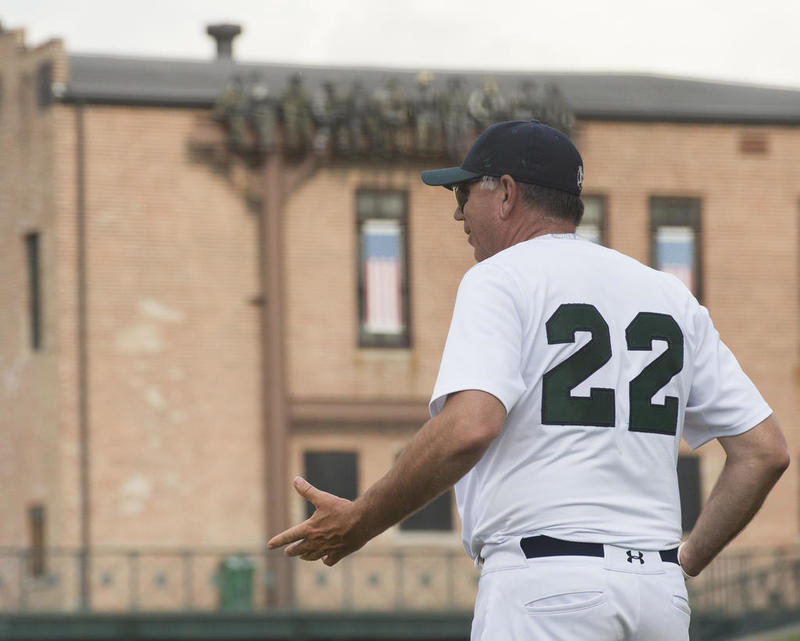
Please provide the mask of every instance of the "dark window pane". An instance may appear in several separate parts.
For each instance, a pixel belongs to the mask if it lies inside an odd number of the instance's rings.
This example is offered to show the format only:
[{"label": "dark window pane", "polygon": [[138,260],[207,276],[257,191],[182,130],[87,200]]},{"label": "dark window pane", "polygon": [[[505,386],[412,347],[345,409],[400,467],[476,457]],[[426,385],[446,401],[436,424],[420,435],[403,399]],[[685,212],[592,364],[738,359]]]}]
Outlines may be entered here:
[{"label": "dark window pane", "polygon": [[695,456],[679,456],[677,468],[680,496],[682,520],[682,531],[687,532],[692,529],[699,515],[701,507],[700,464],[699,458]]},{"label": "dark window pane", "polygon": [[[306,480],[319,489],[353,501],[358,495],[357,453],[352,452],[315,451],[305,453],[304,457],[305,475]],[[307,501],[306,511],[308,517],[312,516],[315,507]]]},{"label": "dark window pane", "polygon": [[37,74],[37,103],[40,108],[44,108],[48,106],[53,102],[52,85],[52,63],[47,62],[40,65]]},{"label": "dark window pane", "polygon": [[43,506],[39,505],[30,507],[29,513],[30,543],[29,573],[34,576],[42,576],[45,572],[45,510]]},{"label": "dark window pane", "polygon": [[448,531],[452,530],[452,490],[448,490],[424,508],[409,517],[400,523],[400,529],[407,531]]},{"label": "dark window pane", "polygon": [[357,193],[356,200],[359,217],[375,215],[378,210],[377,201],[377,193],[373,191],[361,191]]},{"label": "dark window pane", "polygon": [[35,350],[41,349],[42,343],[41,320],[40,254],[39,233],[32,233],[25,236],[26,258],[28,273],[28,288],[29,322],[31,347]]}]

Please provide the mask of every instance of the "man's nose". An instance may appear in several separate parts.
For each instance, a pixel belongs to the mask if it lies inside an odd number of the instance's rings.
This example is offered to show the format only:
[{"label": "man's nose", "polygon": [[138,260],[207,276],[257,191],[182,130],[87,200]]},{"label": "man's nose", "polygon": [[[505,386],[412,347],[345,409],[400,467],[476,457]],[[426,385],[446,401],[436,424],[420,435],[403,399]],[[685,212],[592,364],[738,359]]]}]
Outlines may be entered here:
[{"label": "man's nose", "polygon": [[460,221],[464,219],[463,213],[462,209],[458,206],[456,206],[455,210],[453,215],[455,220]]}]

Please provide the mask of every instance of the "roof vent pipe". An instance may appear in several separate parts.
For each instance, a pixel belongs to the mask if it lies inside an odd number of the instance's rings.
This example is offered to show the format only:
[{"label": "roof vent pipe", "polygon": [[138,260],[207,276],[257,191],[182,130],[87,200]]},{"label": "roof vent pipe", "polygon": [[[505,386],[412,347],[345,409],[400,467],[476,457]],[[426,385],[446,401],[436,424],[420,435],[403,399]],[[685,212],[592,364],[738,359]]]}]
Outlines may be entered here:
[{"label": "roof vent pipe", "polygon": [[233,56],[233,49],[232,45],[233,39],[241,33],[242,29],[240,25],[232,24],[213,24],[206,27],[206,32],[215,39],[217,47],[217,59],[222,60],[230,60]]}]

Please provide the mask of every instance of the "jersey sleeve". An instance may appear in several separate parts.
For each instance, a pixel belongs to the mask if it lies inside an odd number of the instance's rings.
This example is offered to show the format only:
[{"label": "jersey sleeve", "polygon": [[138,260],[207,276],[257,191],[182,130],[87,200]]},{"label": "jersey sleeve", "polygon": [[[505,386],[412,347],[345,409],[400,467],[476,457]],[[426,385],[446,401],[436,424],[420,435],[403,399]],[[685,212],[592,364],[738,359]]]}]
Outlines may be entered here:
[{"label": "jersey sleeve", "polygon": [[482,263],[475,266],[466,273],[460,284],[437,379],[429,406],[431,416],[435,416],[441,411],[449,394],[466,390],[479,390],[492,394],[502,403],[508,413],[525,390],[525,385],[521,373],[522,351],[522,320],[515,297],[516,286],[508,274],[495,265]]},{"label": "jersey sleeve", "polygon": [[712,322],[705,307],[697,305],[694,324],[695,336],[695,361],[693,377],[685,415],[683,437],[693,449],[715,438],[740,434],[754,427],[769,416],[772,411],[751,380],[744,372],[729,348],[724,344]]}]

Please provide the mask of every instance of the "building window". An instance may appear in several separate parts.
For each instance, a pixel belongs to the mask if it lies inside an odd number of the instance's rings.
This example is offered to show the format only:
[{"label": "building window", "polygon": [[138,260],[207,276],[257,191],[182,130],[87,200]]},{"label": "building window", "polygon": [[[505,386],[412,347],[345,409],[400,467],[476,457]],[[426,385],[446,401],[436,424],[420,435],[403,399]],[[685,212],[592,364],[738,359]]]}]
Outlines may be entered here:
[{"label": "building window", "polygon": [[701,506],[700,465],[700,459],[696,456],[679,456],[677,466],[681,511],[682,530],[687,533],[693,528],[700,512]]},{"label": "building window", "polygon": [[[307,451],[304,455],[305,480],[321,490],[349,500],[354,500],[358,494],[358,472],[357,468],[358,458],[356,452],[348,451]],[[306,514],[309,518],[316,508],[308,501],[306,507]]]},{"label": "building window", "polygon": [[406,347],[410,346],[409,320],[408,263],[407,259],[408,217],[407,193],[397,191],[359,190],[356,195],[357,215],[358,255],[359,345],[363,347]]},{"label": "building window", "polygon": [[650,202],[651,236],[651,263],[655,268],[676,275],[699,300],[702,296],[700,214],[700,200],[691,198],[661,198],[653,197]]},{"label": "building window", "polygon": [[42,316],[40,238],[40,234],[35,232],[25,235],[26,258],[28,275],[28,291],[29,325],[30,344],[33,350],[39,350],[42,346]]},{"label": "building window", "polygon": [[28,566],[29,574],[36,577],[44,575],[46,569],[45,564],[45,508],[40,505],[33,505],[29,510],[30,553],[28,561]]},{"label": "building window", "polygon": [[40,65],[37,72],[37,103],[40,109],[46,108],[53,102],[52,83],[52,74],[53,66],[51,62],[47,62]]},{"label": "building window", "polygon": [[402,531],[450,531],[453,529],[452,514],[452,489],[449,489],[426,506],[413,514],[401,522],[399,526]]},{"label": "building window", "polygon": [[606,245],[605,204],[605,198],[601,196],[583,196],[584,212],[581,222],[577,229],[578,234],[597,244]]}]

